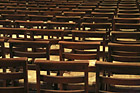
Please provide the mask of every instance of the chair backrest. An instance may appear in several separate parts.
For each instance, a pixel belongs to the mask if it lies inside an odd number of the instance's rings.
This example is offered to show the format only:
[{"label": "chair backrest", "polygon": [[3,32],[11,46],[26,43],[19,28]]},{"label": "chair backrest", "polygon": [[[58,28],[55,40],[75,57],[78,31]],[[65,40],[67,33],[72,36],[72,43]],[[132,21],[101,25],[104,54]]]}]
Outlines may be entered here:
[{"label": "chair backrest", "polygon": [[15,28],[21,28],[21,26],[24,26],[24,28],[29,28],[30,29],[34,27],[39,28],[37,29],[41,28],[42,29],[45,24],[43,21],[29,21],[25,20],[27,21],[15,20],[14,25]]},{"label": "chair backrest", "polygon": [[27,15],[27,18],[31,21],[45,21],[52,20],[53,19],[53,15]]},{"label": "chair backrest", "polygon": [[106,31],[84,31],[72,30],[72,41],[76,41],[77,42],[78,41],[85,42],[89,41],[87,42],[101,42],[101,46],[103,46],[103,49],[102,47],[103,52],[100,51],[100,56],[102,53],[103,60],[105,56],[105,47],[107,44],[106,39],[107,41],[107,35]]},{"label": "chair backrest", "polygon": [[75,42],[63,41],[59,41],[60,47],[60,60],[66,60],[64,59],[75,60],[92,60],[96,59],[99,60],[99,52],[100,48],[99,47],[101,43],[99,42]]},{"label": "chair backrest", "polygon": [[69,11],[71,9],[67,8],[50,8],[51,11],[63,11],[61,12],[65,11]]},{"label": "chair backrest", "polygon": [[26,9],[25,5],[24,7],[18,6],[7,6],[6,8],[10,10],[12,9],[13,10],[26,10]]},{"label": "chair backrest", "polygon": [[130,10],[120,9],[119,8],[118,13],[139,13],[139,9]]},{"label": "chair backrest", "polygon": [[113,26],[113,30],[116,31],[120,30],[125,31],[127,29],[129,29],[130,32],[131,30],[134,31],[139,31],[140,30],[139,25],[140,27],[140,22],[139,24],[140,19],[138,18],[114,18]]},{"label": "chair backrest", "polygon": [[31,4],[27,5],[29,6],[28,9],[28,10],[32,10],[30,11],[34,10],[41,11],[45,11],[49,9],[50,8],[44,7],[37,7],[37,5],[33,4],[36,6],[31,6]]},{"label": "chair backrest", "polygon": [[110,12],[114,12],[114,14],[116,14],[116,10],[114,9],[98,9],[98,8],[93,11],[95,12],[102,12],[104,13],[107,12],[105,13]]},{"label": "chair backrest", "polygon": [[118,9],[122,9],[129,10],[134,10],[139,8],[136,6],[131,7],[133,6],[129,7],[131,6],[118,6]]},{"label": "chair backrest", "polygon": [[110,22],[108,19],[108,17],[84,17],[82,18],[82,22],[94,23],[92,22],[97,23],[106,23]]},{"label": "chair backrest", "polygon": [[70,8],[68,9],[76,8],[78,6],[74,5],[58,5],[59,8]]},{"label": "chair backrest", "polygon": [[117,16],[121,18],[140,18],[140,13],[117,13]]},{"label": "chair backrest", "polygon": [[[0,61],[0,68],[4,68],[5,70],[5,71],[0,73],[0,80],[4,81],[3,82],[3,84],[0,88],[0,93],[28,93],[28,84],[27,69],[28,69],[27,66],[27,58],[1,58]],[[23,79],[24,80],[24,84],[22,87],[20,84],[19,85],[17,80],[21,80]],[[9,67],[10,68],[13,70],[15,69],[16,71],[17,72],[9,71]],[[10,79],[12,84],[9,84],[8,82]],[[6,82],[7,80],[7,84]]]},{"label": "chair backrest", "polygon": [[33,11],[27,10],[17,10],[16,12],[19,14],[27,14],[25,15],[29,14],[33,14],[37,15],[41,14],[39,11],[35,10],[34,11],[32,10]]},{"label": "chair backrest", "polygon": [[7,20],[5,19],[14,20],[12,21],[17,20],[27,20],[27,18],[25,14],[4,14],[0,15],[4,18],[3,19]]},{"label": "chair backrest", "polygon": [[[30,37],[31,40],[36,41],[51,41],[49,42],[50,44],[51,45],[57,45],[59,41],[64,40],[64,30],[62,29],[28,29],[27,32]],[[50,54],[57,54],[58,56],[59,52],[58,49],[53,49],[55,48],[51,49],[50,50]]]},{"label": "chair backrest", "polygon": [[93,10],[98,6],[94,5],[89,6],[87,5],[83,5],[85,6],[80,5],[76,7],[80,8],[78,9],[91,9]]},{"label": "chair backrest", "polygon": [[64,14],[66,16],[79,16],[83,17],[86,13],[87,12],[69,12],[65,11]]},{"label": "chair backrest", "polygon": [[68,22],[72,21],[78,23],[80,23],[81,17],[82,16],[55,16],[55,20],[57,21],[64,22]]},{"label": "chair backrest", "polygon": [[[96,62],[96,93],[102,93],[103,90],[106,93],[138,93],[140,92],[139,88],[140,82],[140,77],[139,79],[140,72],[139,67],[140,69],[140,64],[138,63],[118,63],[102,62],[98,62],[100,61]],[[104,76],[103,73],[103,72],[105,72]]]},{"label": "chair backrest", "polygon": [[127,43],[125,44],[129,43],[136,44],[138,43],[139,45],[140,41],[139,40],[140,36],[140,32],[130,32],[116,31],[111,31],[111,36],[112,34],[111,38],[111,42],[122,43]]},{"label": "chair backrest", "polygon": [[62,15],[62,11],[61,10],[59,11],[41,11],[39,12],[43,15],[54,15],[54,16],[58,15]]},{"label": "chair backrest", "polygon": [[[98,41],[99,40],[99,41],[105,41],[106,40],[106,35],[107,35],[106,31],[79,31],[79,30],[72,30],[72,37],[73,37],[73,41]],[[100,38],[100,39],[95,39],[95,38]],[[77,38],[78,37],[78,38]],[[81,39],[80,39],[81,38]],[[89,39],[90,38],[90,39]],[[78,39],[78,40],[77,40]]]},{"label": "chair backrest", "polygon": [[87,29],[85,28],[89,28],[90,31],[97,31],[102,30],[106,31],[110,33],[111,28],[110,30],[111,26],[112,23],[88,23],[84,22],[82,23],[81,24],[81,25],[84,31],[85,30]]},{"label": "chair backrest", "polygon": [[6,41],[10,39],[24,39],[22,40],[27,39],[26,36],[26,30],[28,29],[24,28],[11,28],[1,27],[0,30],[1,38],[5,39]]},{"label": "chair backrest", "polygon": [[[57,61],[41,60],[35,60],[35,62],[37,69],[37,93],[45,93],[43,92],[52,93],[57,93],[55,92],[62,93],[88,93],[88,61]],[[61,76],[44,75],[39,72],[43,71],[47,71],[45,70],[50,71],[73,71],[75,72],[80,71],[84,72],[84,76],[80,76],[80,78],[78,75],[74,76],[74,77],[70,75],[71,76],[65,76],[64,74]],[[79,90],[67,90],[66,88],[67,84],[71,84],[69,83],[73,84],[84,83],[84,88]],[[41,81],[46,82],[48,84],[53,84],[49,86],[51,86],[54,84],[60,84],[58,88],[56,89],[58,90],[54,90],[53,87],[52,87],[49,89],[45,88],[47,89],[41,89]]]},{"label": "chair backrest", "polygon": [[15,14],[15,10],[3,9],[1,9],[0,12],[0,14]]},{"label": "chair backrest", "polygon": [[140,44],[135,44],[129,43],[131,44],[126,44],[112,43],[108,43],[109,51],[108,59],[109,57],[108,61],[111,62],[115,61],[124,62],[139,62],[140,60]]},{"label": "chair backrest", "polygon": [[0,20],[0,25],[3,27],[11,27],[12,23],[12,20]]},{"label": "chair backrest", "polygon": [[114,12],[92,12],[91,14],[95,17],[107,17],[111,20],[112,20],[114,16]]},{"label": "chair backrest", "polygon": [[97,6],[101,9],[115,9],[117,12],[117,6],[99,6],[101,5]]},{"label": "chair backrest", "polygon": [[47,22],[47,25],[48,29],[60,29],[71,30],[75,30],[77,26],[77,23],[75,22],[70,22],[72,23],[68,22]]},{"label": "chair backrest", "polygon": [[10,40],[8,41],[10,45],[10,57],[12,58],[17,56],[18,57],[25,57],[32,58],[33,63],[34,61],[34,59],[37,58],[45,58],[49,60],[49,53],[50,55],[49,51],[50,47],[49,41],[31,41],[17,40]]},{"label": "chair backrest", "polygon": [[[62,29],[28,29],[27,32],[29,35],[32,41],[33,39],[35,41],[39,39],[42,40],[49,40],[47,41],[52,40],[59,40],[57,39],[62,40],[63,40],[64,36],[63,38],[64,32],[64,30]],[[42,37],[37,37],[37,38],[34,36],[39,36],[39,35]],[[45,38],[45,36],[46,36],[46,37]]]}]

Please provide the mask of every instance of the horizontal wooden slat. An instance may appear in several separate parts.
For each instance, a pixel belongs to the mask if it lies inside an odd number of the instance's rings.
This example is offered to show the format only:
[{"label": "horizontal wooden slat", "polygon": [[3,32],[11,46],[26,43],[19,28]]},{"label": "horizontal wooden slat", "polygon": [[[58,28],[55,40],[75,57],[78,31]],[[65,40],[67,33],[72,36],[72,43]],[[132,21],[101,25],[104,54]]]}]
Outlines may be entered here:
[{"label": "horizontal wooden slat", "polygon": [[116,78],[102,77],[100,77],[100,79],[103,83],[115,85],[140,85],[140,79],[126,79],[120,78],[122,79]]},{"label": "horizontal wooden slat", "polygon": [[[26,62],[27,62],[27,58],[25,57],[21,57],[23,58],[2,58],[0,61],[0,67],[12,67],[25,66]],[[14,64],[13,65],[13,63],[14,63]]]},{"label": "horizontal wooden slat", "polygon": [[11,79],[9,80],[18,79],[23,79],[24,78],[24,74],[20,72],[14,72],[10,73],[0,73],[0,79],[5,79],[3,80]]},{"label": "horizontal wooden slat", "polygon": [[41,93],[85,93],[85,91],[83,90],[43,90],[42,88]]},{"label": "horizontal wooden slat", "polygon": [[87,69],[89,63],[90,62],[86,60],[82,61],[84,60],[80,61],[66,61],[68,62],[64,61],[58,61],[60,62],[56,61],[42,60],[35,60],[35,64],[36,64],[41,67],[39,68],[44,70],[48,70],[52,71],[50,70],[61,71],[76,71],[83,70],[83,72],[86,68]]},{"label": "horizontal wooden slat", "polygon": [[76,76],[74,77],[73,75],[72,77],[68,76],[64,77],[66,76],[53,76],[41,75],[40,78],[41,82],[42,81],[53,83],[65,83],[63,84],[68,83],[80,83],[84,82],[84,78],[82,75],[81,77],[79,76],[80,77]]},{"label": "horizontal wooden slat", "polygon": [[0,93],[12,93],[10,92],[15,93],[25,93],[24,88],[25,87],[0,87]]},{"label": "horizontal wooden slat", "polygon": [[47,56],[46,52],[25,52],[15,51],[14,54],[14,56],[23,57],[26,55],[28,57],[38,57],[43,58]]},{"label": "horizontal wooden slat", "polygon": [[68,53],[64,53],[62,56],[67,59],[75,59],[79,60],[77,59],[83,60],[96,59],[97,58],[97,54],[78,54]]}]

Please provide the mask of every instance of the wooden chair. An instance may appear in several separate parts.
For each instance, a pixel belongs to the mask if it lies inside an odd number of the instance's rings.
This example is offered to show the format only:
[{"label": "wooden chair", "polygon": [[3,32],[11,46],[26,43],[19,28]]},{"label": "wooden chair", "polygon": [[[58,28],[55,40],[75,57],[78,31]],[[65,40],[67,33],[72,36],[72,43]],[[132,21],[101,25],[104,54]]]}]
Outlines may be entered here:
[{"label": "wooden chair", "polygon": [[100,3],[100,6],[117,6],[118,4],[118,2],[114,1],[109,1],[111,2],[107,1],[104,1]]},{"label": "wooden chair", "polygon": [[[30,38],[27,38],[34,41],[50,41],[50,46],[52,46],[53,47],[58,45],[58,42],[64,40],[64,30],[58,29],[28,29],[27,32]],[[57,49],[51,48],[50,50],[50,54],[53,55],[59,55],[59,49]]]},{"label": "wooden chair", "polygon": [[9,1],[9,2],[13,4],[11,4],[13,7],[14,3],[16,5],[22,4],[26,4],[26,1],[13,0]]},{"label": "wooden chair", "polygon": [[103,46],[102,51],[100,49],[100,55],[102,55],[104,61],[105,53],[105,48],[107,44],[107,33],[104,31],[84,31],[72,30],[72,41],[77,42],[77,41],[86,42],[101,42],[101,46]]},{"label": "wooden chair", "polygon": [[[84,6],[89,5],[87,6],[97,5],[101,2],[96,0],[95,1],[87,0],[87,2],[84,1],[84,2],[80,4]],[[92,3],[91,4],[91,2],[92,2]],[[93,2],[94,2],[94,3],[93,4]]]},{"label": "wooden chair", "polygon": [[48,21],[53,20],[53,15],[27,15],[28,19],[31,21]]},{"label": "wooden chair", "polygon": [[117,16],[121,18],[140,18],[140,13],[117,13]]},{"label": "wooden chair", "polygon": [[129,7],[135,7],[137,5],[133,3],[131,4],[127,4],[121,3],[119,4],[118,5],[118,6],[122,6]]},{"label": "wooden chair", "polygon": [[82,25],[83,30],[86,30],[87,27],[89,31],[103,31],[101,30],[106,31],[108,32],[108,36],[111,30],[110,27],[111,29],[111,23],[86,23],[84,22],[80,25]]},{"label": "wooden chair", "polygon": [[25,21],[19,20],[15,20],[14,23],[14,27],[17,28],[28,28],[29,29],[34,28],[34,27],[39,29],[39,28],[43,29],[46,24],[45,22],[41,21]]},{"label": "wooden chair", "polygon": [[[100,48],[99,47],[101,43],[99,42],[75,42],[63,41],[59,41],[60,47],[60,60],[64,61],[65,59],[72,60],[91,60],[95,59],[99,60],[99,55],[100,51],[99,53]],[[67,51],[65,50],[69,49],[69,51]],[[90,51],[87,50],[92,50]]]},{"label": "wooden chair", "polygon": [[0,20],[0,25],[3,27],[11,27],[12,23],[12,20]]},{"label": "wooden chair", "polygon": [[97,8],[93,10],[95,11],[93,12],[104,12],[105,13],[110,12],[114,12],[115,16],[117,12],[115,9],[103,9]]},{"label": "wooden chair", "polygon": [[78,25],[74,22],[47,22],[47,28],[50,29],[60,29],[71,30],[75,30],[77,26]]},{"label": "wooden chair", "polygon": [[28,15],[26,14],[36,15],[40,15],[41,13],[39,11],[35,10],[34,11],[32,10],[33,11],[27,10],[17,10],[17,12],[16,10],[17,14],[24,14]]},{"label": "wooden chair", "polygon": [[82,17],[86,15],[86,12],[75,12],[71,11],[73,12],[65,11],[63,12],[65,16],[81,16]]},{"label": "wooden chair", "polygon": [[54,16],[59,15],[57,16],[61,15],[62,15],[62,11],[61,10],[59,11],[40,11],[40,14],[43,15],[52,15]]},{"label": "wooden chair", "polygon": [[87,17],[82,17],[81,20],[82,22],[93,23],[94,22],[94,18],[93,17],[89,17],[85,16]]},{"label": "wooden chair", "polygon": [[81,23],[79,21],[81,20],[81,16],[55,16],[55,20],[61,22],[68,22],[72,21],[77,23]]},{"label": "wooden chair", "polygon": [[10,10],[16,10],[14,11],[19,10],[26,10],[26,7],[22,7],[18,6],[14,7],[16,6],[7,6],[6,8]]},{"label": "wooden chair", "polygon": [[72,1],[64,2],[63,5],[77,5],[75,6],[81,5],[79,4],[83,2],[76,0],[78,1]]},{"label": "wooden chair", "polygon": [[50,8],[51,11],[60,11],[64,12],[65,11],[69,11],[71,9],[67,8]]},{"label": "wooden chair", "polygon": [[[63,41],[59,41],[60,47],[60,60],[63,61],[67,61],[76,60],[74,61],[81,60],[87,60],[91,61],[88,63],[93,62],[93,64],[95,60],[100,60],[100,47],[101,43],[99,42],[77,42]],[[93,92],[95,87],[95,83],[94,81],[90,81],[88,84],[89,88],[89,91],[92,92]],[[88,69],[88,71],[90,74],[94,74],[95,70],[95,66],[94,65],[90,65]],[[71,88],[71,89],[76,88],[78,87],[74,86],[72,87]],[[81,87],[83,86],[78,86]]]},{"label": "wooden chair", "polygon": [[111,62],[115,62],[113,61],[118,62],[139,62],[140,60],[140,56],[139,58],[140,53],[139,48],[140,48],[140,44],[134,44],[130,43],[126,44],[116,43],[108,43],[109,50],[108,51],[109,55],[108,53],[108,61]]},{"label": "wooden chair", "polygon": [[140,24],[139,23],[135,24],[136,23],[132,24],[134,23],[131,24],[127,23],[115,23],[114,28],[113,30],[126,29],[132,29],[132,31],[139,31]]},{"label": "wooden chair", "polygon": [[0,14],[15,14],[15,10],[2,9],[0,10]]},{"label": "wooden chair", "polygon": [[[109,19],[113,19],[114,15],[114,11],[112,12],[107,12],[107,9],[109,11],[107,8],[105,13],[104,11],[103,13],[103,8],[102,11],[98,12],[92,12],[91,14],[95,17],[108,17]],[[101,10],[101,9],[100,8],[100,10]],[[105,12],[105,9],[104,10]]]},{"label": "wooden chair", "polygon": [[24,14],[4,14],[0,15],[4,18],[3,19],[7,20],[6,19],[15,21],[16,20],[27,20],[27,16]]},{"label": "wooden chair", "polygon": [[126,28],[128,30],[129,29],[130,30],[131,28],[131,31],[139,31],[140,29],[139,28],[140,24],[139,21],[140,19],[138,18],[114,18],[113,26],[113,30],[116,31],[122,30],[123,32]]},{"label": "wooden chair", "polygon": [[[140,92],[139,88],[140,82],[139,83],[140,79],[139,77],[140,73],[139,68],[140,68],[140,64],[138,63],[118,63],[102,62],[96,62],[96,93],[138,93]],[[103,73],[104,72],[107,74],[103,75]]]},{"label": "wooden chair", "polygon": [[8,6],[17,6],[17,3],[0,3],[0,5],[4,5],[5,7]]},{"label": "wooden chair", "polygon": [[80,6],[79,4],[78,8],[81,9],[91,9],[93,10],[98,6],[94,5],[90,5],[92,6],[87,5],[83,6],[82,5]]},{"label": "wooden chair", "polygon": [[122,9],[129,10],[133,10],[138,9],[137,6],[129,7],[131,6],[118,6],[118,9]]},{"label": "wooden chair", "polygon": [[[28,8],[30,7],[34,7],[34,8],[38,7],[38,4],[37,3],[33,4],[30,3],[26,4],[27,3],[21,5],[26,5],[26,7],[29,7],[26,9],[30,9]],[[21,6],[20,3],[19,6]]]},{"label": "wooden chair", "polygon": [[136,1],[131,0],[127,1],[128,0],[123,0],[119,3],[122,4],[136,4]]},{"label": "wooden chair", "polygon": [[[68,62],[64,61],[56,61],[40,60],[36,60],[35,63],[37,67],[37,93],[45,93],[43,92],[52,93],[57,93],[55,92],[62,93],[88,93],[88,61],[66,61]],[[46,70],[45,71],[47,70],[52,71],[73,71],[75,72],[80,71],[84,72],[84,76],[80,76],[80,77],[77,75],[73,77],[74,76],[65,76],[64,74],[61,76],[43,75],[39,72]],[[81,89],[75,90],[71,90],[67,89],[67,85],[71,84],[69,83],[74,84],[84,83],[84,87],[81,91]],[[55,90],[51,85],[50,87],[52,88],[46,88],[42,89],[41,86],[41,81],[45,83],[46,82],[48,84],[60,84],[58,88],[56,87],[57,89]]]},{"label": "wooden chair", "polygon": [[40,6],[38,7],[49,8],[55,8],[57,6],[55,4],[51,5],[47,5],[41,4],[37,6]]},{"label": "wooden chair", "polygon": [[114,15],[114,12],[92,12],[91,14],[95,17],[108,17],[111,23],[112,23],[112,21],[114,17],[115,13]]},{"label": "wooden chair", "polygon": [[112,31],[111,34],[111,39],[110,37],[111,41],[111,42],[118,43],[127,43],[125,44],[130,43],[135,44],[139,44],[140,42],[139,43],[140,33],[138,32],[131,32],[127,31],[129,32],[116,31]]},{"label": "wooden chair", "polygon": [[27,29],[25,28],[9,28],[1,27],[0,30],[0,38],[6,39],[4,40],[7,41],[10,39],[19,39],[22,40],[20,39],[26,40],[27,39],[26,34]]},{"label": "wooden chair", "polygon": [[139,9],[131,10],[119,9],[118,12],[121,13],[139,13]]},{"label": "wooden chair", "polygon": [[[28,82],[27,69],[28,71],[27,64],[27,58],[1,58],[0,61],[0,66],[1,68],[5,68],[5,71],[4,71],[0,73],[0,78],[1,76],[0,80],[3,80],[3,86],[0,87],[0,92],[3,93],[28,93],[29,89],[28,91]],[[19,85],[17,80],[24,80],[24,82],[23,86]],[[14,68],[12,69],[17,71],[15,72],[13,72],[9,71],[9,68]],[[6,81],[8,81],[11,80],[11,84],[6,84]],[[19,70],[20,68],[20,72]]]},{"label": "wooden chair", "polygon": [[32,6],[31,8],[31,5],[29,5],[28,10],[29,10],[33,11],[31,10],[35,11],[33,10],[42,11],[47,11],[48,10],[47,6],[46,8],[42,7],[34,7]]},{"label": "wooden chair", "polygon": [[77,7],[76,5],[58,5],[59,8],[69,8],[70,10]]},{"label": "wooden chair", "polygon": [[93,3],[89,2],[85,2],[81,3],[81,6],[96,6],[97,7],[99,5],[100,1],[97,1]]},{"label": "wooden chair", "polygon": [[81,16],[55,16],[54,20],[58,22],[74,22],[78,25],[76,27],[80,29],[81,20]]},{"label": "wooden chair", "polygon": [[116,6],[99,6],[101,5],[97,6],[101,9],[115,9],[117,12],[118,7]]},{"label": "wooden chair", "polygon": [[82,20],[82,22],[93,23],[109,23],[108,17],[83,17]]},{"label": "wooden chair", "polygon": [[85,12],[87,13],[83,16],[91,16],[92,9],[79,9],[76,8],[72,9],[72,11],[77,12]]},{"label": "wooden chair", "polygon": [[49,41],[27,41],[23,40],[25,41],[21,40],[9,40],[8,43],[9,41],[10,49],[10,58],[19,57],[27,57],[28,59],[29,64],[30,62],[29,67],[29,69],[34,70],[35,68],[34,69],[34,64],[32,64],[36,58],[44,58],[49,60],[50,59],[49,55],[50,55],[49,49],[50,49]]},{"label": "wooden chair", "polygon": [[103,9],[98,8],[94,9],[94,12],[115,12],[115,9]]}]

